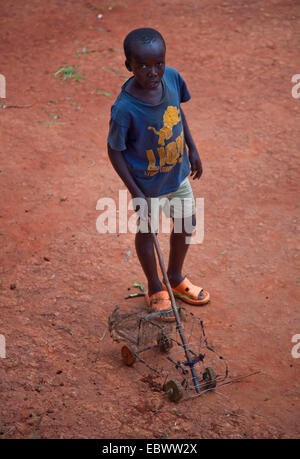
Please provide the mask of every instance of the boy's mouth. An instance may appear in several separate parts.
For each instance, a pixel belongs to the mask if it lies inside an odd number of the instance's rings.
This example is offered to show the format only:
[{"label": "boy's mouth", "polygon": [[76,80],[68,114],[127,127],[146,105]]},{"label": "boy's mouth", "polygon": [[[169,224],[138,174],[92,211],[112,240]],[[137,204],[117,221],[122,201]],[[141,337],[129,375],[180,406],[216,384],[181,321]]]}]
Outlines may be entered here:
[{"label": "boy's mouth", "polygon": [[156,79],[152,80],[148,80],[148,86],[152,88],[153,88],[159,85],[160,81],[159,79]]}]

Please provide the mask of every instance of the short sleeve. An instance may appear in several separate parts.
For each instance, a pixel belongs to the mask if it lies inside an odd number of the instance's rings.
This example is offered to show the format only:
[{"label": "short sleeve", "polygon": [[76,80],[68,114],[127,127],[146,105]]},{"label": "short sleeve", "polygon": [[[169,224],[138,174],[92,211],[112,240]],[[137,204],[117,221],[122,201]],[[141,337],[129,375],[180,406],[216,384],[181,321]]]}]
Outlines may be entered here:
[{"label": "short sleeve", "polygon": [[178,77],[180,92],[180,103],[183,103],[189,101],[191,98],[191,96],[188,89],[186,84],[184,80],[178,72]]},{"label": "short sleeve", "polygon": [[111,118],[109,125],[108,142],[111,148],[118,151],[122,151],[127,149],[126,143],[128,128],[120,125],[113,119]]}]

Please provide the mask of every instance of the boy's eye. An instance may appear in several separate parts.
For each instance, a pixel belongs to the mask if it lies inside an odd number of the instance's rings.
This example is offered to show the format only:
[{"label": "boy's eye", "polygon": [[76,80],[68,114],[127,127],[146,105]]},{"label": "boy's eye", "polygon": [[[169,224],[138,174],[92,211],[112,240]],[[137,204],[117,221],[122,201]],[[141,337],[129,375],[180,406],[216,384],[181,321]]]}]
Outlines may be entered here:
[{"label": "boy's eye", "polygon": [[[140,64],[140,69],[142,70],[146,70],[148,68],[146,64]],[[164,62],[159,62],[161,63],[157,63],[156,66],[158,68],[162,68],[164,66]]]}]

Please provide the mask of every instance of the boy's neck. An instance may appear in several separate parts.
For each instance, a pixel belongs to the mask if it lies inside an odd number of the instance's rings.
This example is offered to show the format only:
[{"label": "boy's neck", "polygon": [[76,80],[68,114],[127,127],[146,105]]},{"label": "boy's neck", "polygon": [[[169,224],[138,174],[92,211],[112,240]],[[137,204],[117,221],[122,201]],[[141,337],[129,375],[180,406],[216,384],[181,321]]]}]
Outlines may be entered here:
[{"label": "boy's neck", "polygon": [[138,85],[134,77],[128,82],[128,83],[125,89],[125,91],[144,102],[149,103],[155,105],[159,103],[163,96],[163,89],[162,80],[160,83],[158,87],[152,90],[147,90]]}]

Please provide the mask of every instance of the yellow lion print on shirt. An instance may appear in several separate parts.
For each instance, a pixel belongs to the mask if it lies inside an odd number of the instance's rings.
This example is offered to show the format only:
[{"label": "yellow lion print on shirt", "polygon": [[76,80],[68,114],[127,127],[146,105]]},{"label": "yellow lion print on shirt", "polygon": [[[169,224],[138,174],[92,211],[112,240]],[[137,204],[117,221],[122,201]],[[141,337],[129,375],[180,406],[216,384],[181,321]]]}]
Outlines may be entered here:
[{"label": "yellow lion print on shirt", "polygon": [[173,106],[169,106],[165,112],[163,117],[163,121],[164,125],[158,132],[154,127],[150,126],[149,125],[148,130],[153,130],[155,134],[159,136],[158,144],[163,146],[165,145],[165,141],[171,138],[173,133],[173,127],[181,121],[180,115],[180,111],[177,107]]}]

